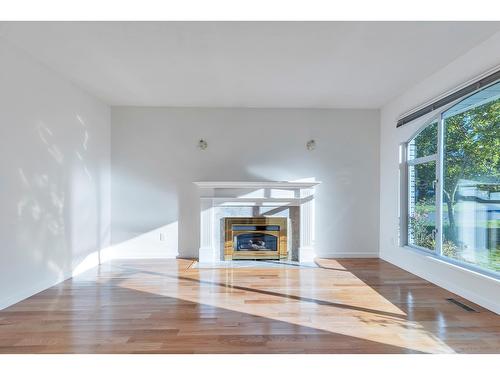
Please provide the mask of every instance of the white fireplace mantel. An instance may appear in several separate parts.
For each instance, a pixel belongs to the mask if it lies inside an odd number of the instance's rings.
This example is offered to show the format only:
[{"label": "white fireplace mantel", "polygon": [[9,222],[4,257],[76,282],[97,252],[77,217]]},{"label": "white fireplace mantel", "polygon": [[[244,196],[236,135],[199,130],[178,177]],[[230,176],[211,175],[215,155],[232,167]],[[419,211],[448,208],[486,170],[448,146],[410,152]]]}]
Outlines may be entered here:
[{"label": "white fireplace mantel", "polygon": [[200,262],[211,262],[219,260],[220,254],[215,236],[221,233],[214,233],[216,229],[214,211],[214,207],[241,206],[298,206],[300,210],[300,232],[299,261],[304,262],[312,262],[315,256],[314,245],[314,187],[321,183],[317,181],[199,181],[194,183],[199,187],[200,205],[200,241],[199,258]]},{"label": "white fireplace mantel", "polygon": [[288,181],[199,181],[193,183],[203,189],[216,189],[214,188],[235,189],[258,188],[291,189],[298,189],[311,188],[321,183],[322,182],[316,181],[307,182],[301,181],[294,182]]}]

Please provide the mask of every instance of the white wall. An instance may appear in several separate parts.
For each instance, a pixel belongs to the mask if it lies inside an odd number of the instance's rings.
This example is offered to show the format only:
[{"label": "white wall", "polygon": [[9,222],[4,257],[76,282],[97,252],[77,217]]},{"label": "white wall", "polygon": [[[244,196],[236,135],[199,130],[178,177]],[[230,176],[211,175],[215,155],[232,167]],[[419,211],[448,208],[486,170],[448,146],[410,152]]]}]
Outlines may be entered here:
[{"label": "white wall", "polygon": [[109,243],[109,165],[110,111],[108,106],[93,98],[0,39],[0,270],[0,309],[27,297],[71,276],[85,264],[95,264],[95,251]]},{"label": "white wall", "polygon": [[[313,178],[322,181],[316,193],[316,248],[322,256],[378,256],[379,178],[379,111],[373,110],[236,109],[112,107],[111,147],[112,173],[112,240],[116,256],[150,256],[167,257],[177,255],[197,258],[199,245],[199,206],[198,193],[193,181],[206,180],[290,180]],[[312,152],[306,151],[305,144],[309,139],[315,139],[318,147]],[[201,137],[208,141],[208,149],[204,151],[197,149],[197,142]],[[165,233],[164,241],[159,241],[160,233]]]},{"label": "white wall", "polygon": [[398,246],[398,147],[400,143],[405,141],[422,125],[422,121],[416,121],[396,130],[396,121],[399,115],[451,89],[500,64],[500,32],[420,83],[382,108],[381,112],[380,197],[380,257],[432,282],[500,314],[500,282],[491,278],[454,266],[439,261],[408,249]]}]

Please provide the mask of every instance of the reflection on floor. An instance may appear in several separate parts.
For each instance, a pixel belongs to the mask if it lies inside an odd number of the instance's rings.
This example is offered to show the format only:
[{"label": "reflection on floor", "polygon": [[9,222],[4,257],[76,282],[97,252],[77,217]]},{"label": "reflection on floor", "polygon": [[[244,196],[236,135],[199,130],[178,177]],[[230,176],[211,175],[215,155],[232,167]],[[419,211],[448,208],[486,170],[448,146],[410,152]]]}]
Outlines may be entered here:
[{"label": "reflection on floor", "polygon": [[[320,268],[295,266],[226,268],[195,268],[190,260],[116,260],[60,284],[0,312],[0,353],[442,353],[465,352],[500,353],[500,317],[486,310],[379,259],[358,259],[318,260]],[[474,308],[478,312],[469,312],[445,299],[454,298]]]},{"label": "reflection on floor", "polygon": [[291,266],[306,268],[316,268],[319,266],[313,262],[302,262],[287,260],[233,260],[231,261],[227,261],[199,262],[195,262],[192,266],[192,268],[208,269],[215,268],[288,268]]}]

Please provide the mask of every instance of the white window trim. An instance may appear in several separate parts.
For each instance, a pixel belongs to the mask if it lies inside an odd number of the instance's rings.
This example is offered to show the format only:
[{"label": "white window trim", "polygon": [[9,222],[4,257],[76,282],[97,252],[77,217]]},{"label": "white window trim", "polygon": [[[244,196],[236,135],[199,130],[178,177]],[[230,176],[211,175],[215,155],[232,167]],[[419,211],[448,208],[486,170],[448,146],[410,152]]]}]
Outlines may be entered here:
[{"label": "white window trim", "polygon": [[438,154],[432,154],[434,155],[430,155],[409,160],[407,162],[408,165],[412,166],[438,160]]}]

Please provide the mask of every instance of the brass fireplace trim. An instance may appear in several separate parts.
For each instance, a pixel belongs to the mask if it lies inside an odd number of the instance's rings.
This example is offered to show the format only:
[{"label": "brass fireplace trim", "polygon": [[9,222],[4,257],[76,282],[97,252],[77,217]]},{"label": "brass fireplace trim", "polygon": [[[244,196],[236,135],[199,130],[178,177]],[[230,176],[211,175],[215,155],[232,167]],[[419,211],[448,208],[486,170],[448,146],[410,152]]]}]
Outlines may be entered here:
[{"label": "brass fireplace trim", "polygon": [[[227,218],[224,218],[225,235],[224,242],[224,260],[243,259],[284,259],[288,257],[287,240],[287,226],[288,222],[287,218],[281,217],[231,217]],[[271,251],[261,250],[255,251],[251,250],[247,251],[234,251],[234,234],[249,233],[252,231],[233,231],[233,225],[276,225],[280,227],[279,231],[259,231],[259,233],[266,233],[276,235],[278,236],[278,247],[277,251]]]}]

